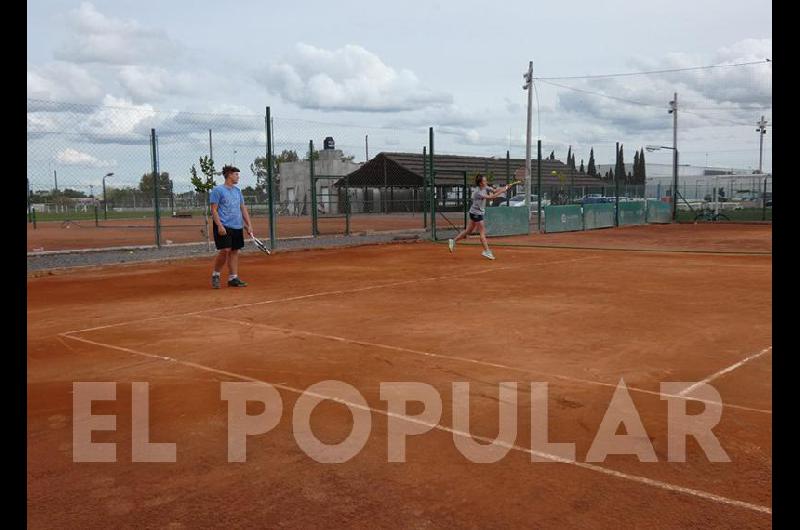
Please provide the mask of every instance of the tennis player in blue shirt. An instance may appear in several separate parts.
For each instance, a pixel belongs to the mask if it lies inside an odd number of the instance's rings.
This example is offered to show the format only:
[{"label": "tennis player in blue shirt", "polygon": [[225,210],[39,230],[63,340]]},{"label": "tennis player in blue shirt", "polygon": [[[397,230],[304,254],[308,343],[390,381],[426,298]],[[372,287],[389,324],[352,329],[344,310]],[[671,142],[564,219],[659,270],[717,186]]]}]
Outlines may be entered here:
[{"label": "tennis player in blue shirt", "polygon": [[225,181],[222,185],[218,185],[211,191],[209,200],[213,219],[213,230],[215,245],[219,252],[215,259],[212,275],[212,288],[220,289],[220,274],[223,267],[227,263],[229,273],[227,285],[231,287],[243,287],[248,284],[238,277],[238,259],[239,251],[244,245],[244,230],[252,235],[252,224],[241,191],[237,186],[240,176],[240,169],[226,164],[222,170]]}]

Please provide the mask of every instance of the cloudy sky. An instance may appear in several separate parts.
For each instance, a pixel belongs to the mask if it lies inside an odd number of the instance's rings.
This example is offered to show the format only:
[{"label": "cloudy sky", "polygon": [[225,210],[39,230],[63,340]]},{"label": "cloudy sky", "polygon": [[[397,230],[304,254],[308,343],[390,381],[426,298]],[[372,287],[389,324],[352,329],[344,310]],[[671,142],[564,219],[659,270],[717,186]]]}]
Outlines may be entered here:
[{"label": "cloudy sky", "polygon": [[[369,134],[370,152],[422,150],[429,125],[437,130],[437,152],[494,156],[524,156],[525,103],[522,74],[533,59],[539,100],[532,127],[547,151],[563,158],[570,144],[581,161],[593,146],[598,163],[613,162],[615,141],[624,143],[628,160],[636,149],[647,144],[672,144],[672,119],[666,109],[674,91],[679,94],[679,145],[682,163],[747,168],[758,166],[758,137],[754,125],[762,114],[771,122],[771,63],[655,75],[581,79],[546,79],[761,61],[771,57],[771,1],[568,1],[548,4],[523,1],[325,2],[271,2],[240,0],[234,2],[123,0],[106,1],[28,0],[27,63],[29,171],[48,173],[54,168],[83,183],[98,181],[94,174],[149,164],[146,135],[151,126],[159,130],[163,164],[184,173],[198,146],[207,144],[207,129],[215,129],[215,158],[244,164],[263,150],[263,108],[269,104],[275,117],[276,147],[301,149],[311,138],[319,145],[330,134],[338,146],[363,161],[365,135]],[[764,166],[771,171],[771,127],[765,137]],[[670,162],[670,153],[649,153],[649,162]]]}]

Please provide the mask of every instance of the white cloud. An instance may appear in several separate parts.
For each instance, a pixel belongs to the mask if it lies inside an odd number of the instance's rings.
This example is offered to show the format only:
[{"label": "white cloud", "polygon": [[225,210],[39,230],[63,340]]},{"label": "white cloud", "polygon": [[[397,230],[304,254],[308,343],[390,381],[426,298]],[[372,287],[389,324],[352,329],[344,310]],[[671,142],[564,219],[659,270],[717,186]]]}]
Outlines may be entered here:
[{"label": "white cloud", "polygon": [[97,168],[104,168],[116,166],[116,161],[109,161],[101,160],[89,154],[70,148],[66,148],[57,153],[55,158],[58,163],[69,166],[79,166]]},{"label": "white cloud", "polygon": [[161,100],[168,96],[185,95],[195,92],[200,80],[194,74],[187,72],[171,72],[161,67],[156,67],[133,65],[125,65],[119,69],[118,81],[132,99],[137,102],[156,101]]},{"label": "white cloud", "polygon": [[90,115],[78,125],[77,130],[86,140],[99,143],[146,144],[149,140],[150,128],[157,128],[160,124],[174,116],[174,113],[157,113],[150,104],[135,105],[129,100],[108,95],[103,100],[103,106],[99,107]]},{"label": "white cloud", "polygon": [[[772,93],[771,64],[762,65],[717,68],[679,72],[661,75],[597,79],[584,82],[566,81],[562,83],[584,90],[603,93],[622,99],[646,104],[641,105],[566,89],[558,89],[558,107],[589,125],[599,125],[613,132],[629,134],[638,132],[647,133],[670,128],[672,119],[667,115],[668,103],[674,92],[678,92],[681,129],[754,122],[759,113],[769,113],[762,109],[771,105]],[[763,60],[771,55],[771,39],[748,39],[720,49],[712,58],[676,53],[660,60],[635,60],[631,63],[636,70],[655,70],[692,67],[709,64],[729,64]]]},{"label": "white cloud", "polygon": [[77,65],[64,62],[55,62],[37,66],[28,64],[27,71],[27,98],[52,101],[64,101],[78,103],[95,103],[99,101],[103,94],[101,85],[87,70]]},{"label": "white cloud", "polygon": [[452,95],[427,89],[412,71],[405,69],[398,70],[387,65],[376,55],[357,45],[347,45],[335,50],[327,50],[300,43],[284,61],[271,64],[259,78],[269,89],[280,95],[287,101],[308,109],[380,112],[412,110],[451,103]]},{"label": "white cloud", "polygon": [[113,65],[124,65],[141,63],[168,62],[174,59],[180,50],[179,46],[166,35],[165,31],[146,28],[134,20],[125,20],[109,17],[101,13],[89,2],[82,2],[80,7],[70,13],[68,19],[73,31],[65,44],[55,51],[56,58],[77,63],[103,63]]}]

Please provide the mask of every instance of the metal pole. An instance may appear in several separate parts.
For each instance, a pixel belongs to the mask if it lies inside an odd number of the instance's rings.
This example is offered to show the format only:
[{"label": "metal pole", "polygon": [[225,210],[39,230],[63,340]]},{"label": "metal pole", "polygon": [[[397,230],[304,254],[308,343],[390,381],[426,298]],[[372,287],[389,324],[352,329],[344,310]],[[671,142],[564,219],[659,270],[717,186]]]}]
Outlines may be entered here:
[{"label": "metal pole", "polygon": [[369,156],[368,139],[368,135],[365,135],[365,161],[369,161]]},{"label": "metal pole", "polygon": [[31,211],[31,197],[30,182],[28,178],[26,178],[27,188],[27,201],[28,219],[28,223],[32,222]]},{"label": "metal pole", "polygon": [[159,184],[158,180],[159,174],[157,148],[157,140],[155,128],[151,128],[152,173],[154,182],[154,194],[155,238],[156,245],[159,249],[161,247],[160,236],[160,222],[159,201],[158,192]]},{"label": "metal pole", "polygon": [[[616,142],[616,153],[615,164],[617,170],[614,175],[615,195],[615,226],[619,226],[619,175],[620,171],[619,158],[619,142]],[[675,199],[675,193],[673,188],[673,203]]]},{"label": "metal pole", "polygon": [[213,148],[212,135],[212,131],[213,130],[209,129],[209,157],[212,161],[213,163]]},{"label": "metal pole", "polygon": [[435,183],[434,160],[434,132],[433,127],[429,127],[429,133],[428,172],[430,183],[430,217],[432,232],[432,237],[435,242],[436,239],[436,219],[435,215],[436,211],[436,190]]},{"label": "metal pole", "polygon": [[531,188],[531,139],[532,135],[531,131],[532,127],[532,61],[529,61],[529,66],[524,78],[526,82],[523,88],[527,90],[527,114],[526,137],[525,184],[525,207],[528,212],[528,217],[530,220],[531,208],[530,202]]},{"label": "metal pole", "polygon": [[104,216],[104,220],[107,220],[107,202],[106,185],[105,180],[106,182],[106,177],[104,176],[102,180],[103,190],[103,202]]},{"label": "metal pole", "polygon": [[[506,186],[511,182],[510,163],[510,152],[511,151],[507,150],[506,157]],[[506,192],[506,205],[509,206],[510,204],[510,195],[511,197],[510,188]]]},{"label": "metal pole", "polygon": [[427,147],[423,146],[423,212],[423,227],[427,229],[428,215],[428,183],[427,160],[426,148]]},{"label": "metal pole", "polygon": [[763,137],[766,133],[766,127],[767,122],[762,114],[760,121],[756,124],[760,127],[756,130],[759,132],[759,174],[762,173],[763,147]]},{"label": "metal pole", "polygon": [[542,152],[541,148],[542,146],[540,138],[537,142],[537,218],[538,232],[542,231],[541,221],[542,213],[542,191],[541,187],[542,171]]},{"label": "metal pole", "polygon": [[678,178],[678,154],[677,147],[678,107],[677,91],[674,94],[674,100],[670,102],[671,107],[670,111],[673,115],[673,206],[672,219],[674,223],[677,218],[677,200]]},{"label": "metal pole", "polygon": [[53,170],[54,177],[54,181],[55,191],[58,191],[57,170]]},{"label": "metal pole", "polygon": [[265,121],[267,138],[267,170],[268,202],[269,228],[270,248],[275,250],[275,220],[274,205],[273,188],[274,190],[273,173],[272,129],[271,110],[267,105]]},{"label": "metal pole", "polygon": [[766,207],[767,195],[766,197],[767,191],[767,179],[765,176],[764,181],[764,189],[762,201],[762,221],[766,221]]},{"label": "metal pole", "polygon": [[316,188],[314,174],[313,140],[309,140],[309,145],[310,180],[311,190],[310,190],[312,207],[311,205],[312,225],[312,234],[315,238],[318,234],[317,219],[317,209]]}]

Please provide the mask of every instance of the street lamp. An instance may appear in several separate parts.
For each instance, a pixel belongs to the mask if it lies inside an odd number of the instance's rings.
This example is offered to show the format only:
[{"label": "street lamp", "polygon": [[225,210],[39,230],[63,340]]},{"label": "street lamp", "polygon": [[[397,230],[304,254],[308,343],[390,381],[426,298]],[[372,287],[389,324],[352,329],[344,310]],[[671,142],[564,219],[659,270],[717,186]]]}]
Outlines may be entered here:
[{"label": "street lamp", "polygon": [[672,194],[673,212],[672,216],[674,221],[676,220],[677,208],[678,171],[678,151],[676,147],[657,145],[647,145],[646,150],[650,152],[664,149],[673,150],[673,190]]},{"label": "street lamp", "polygon": [[105,175],[102,180],[103,190],[104,215],[104,220],[107,220],[107,204],[106,185],[105,181],[107,177],[111,177],[115,173],[111,172]]}]

